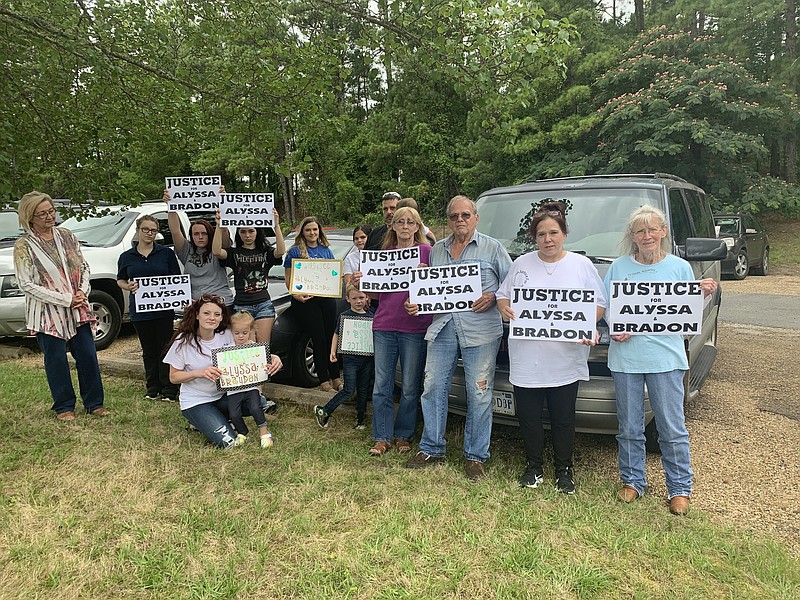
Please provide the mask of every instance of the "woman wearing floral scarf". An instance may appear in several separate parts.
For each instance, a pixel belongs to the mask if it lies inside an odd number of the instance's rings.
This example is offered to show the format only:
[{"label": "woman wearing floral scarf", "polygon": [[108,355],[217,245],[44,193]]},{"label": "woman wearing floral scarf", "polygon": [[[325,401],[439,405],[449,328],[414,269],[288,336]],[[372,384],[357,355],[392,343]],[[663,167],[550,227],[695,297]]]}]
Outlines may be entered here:
[{"label": "woman wearing floral scarf", "polygon": [[69,230],[55,226],[56,214],[50,195],[35,191],[27,194],[19,201],[18,212],[20,224],[26,231],[17,241],[14,248],[14,261],[18,286],[25,295],[26,307],[26,324],[43,352],[46,375],[53,399],[52,409],[60,421],[71,421],[75,419],[76,396],[72,383],[66,352],[70,351],[75,360],[81,394],[86,413],[101,417],[107,416],[110,412],[103,407],[104,395],[94,342],[95,318],[88,301],[90,268],[83,257],[79,242]]}]

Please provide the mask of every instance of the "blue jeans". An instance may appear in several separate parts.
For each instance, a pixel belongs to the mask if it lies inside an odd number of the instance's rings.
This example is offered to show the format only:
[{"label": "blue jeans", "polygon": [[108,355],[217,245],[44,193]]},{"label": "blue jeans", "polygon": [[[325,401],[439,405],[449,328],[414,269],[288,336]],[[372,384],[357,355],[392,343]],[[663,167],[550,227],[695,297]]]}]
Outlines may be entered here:
[{"label": "blue jeans", "polygon": [[258,389],[253,389],[243,392],[227,393],[227,402],[229,418],[235,429],[238,434],[248,435],[249,431],[243,417],[243,409],[246,409],[249,414],[253,417],[257,427],[265,426],[267,422],[261,402],[261,396]]},{"label": "blue jeans", "polygon": [[489,449],[492,427],[493,387],[497,354],[502,338],[497,338],[475,347],[460,347],[453,322],[451,320],[434,339],[428,343],[428,357],[425,369],[424,390],[422,397],[422,408],[424,419],[424,427],[419,446],[420,450],[429,456],[444,457],[446,445],[445,434],[448,411],[448,396],[451,380],[460,351],[465,376],[467,403],[467,413],[464,436],[464,456],[469,460],[484,462],[490,457]]},{"label": "blue jeans", "polygon": [[241,311],[248,312],[253,318],[255,320],[271,318],[275,318],[276,314],[272,301],[269,299],[253,305],[243,305],[234,303],[233,308],[233,313]]},{"label": "blue jeans", "polygon": [[357,392],[357,416],[359,421],[364,420],[367,402],[374,377],[374,360],[372,356],[349,355],[342,355],[344,386],[324,407],[325,412],[330,415],[344,402]]},{"label": "blue jeans", "polygon": [[195,406],[181,411],[185,418],[194,426],[214,445],[220,448],[231,448],[236,437],[236,433],[229,423],[228,416],[227,396],[223,396],[215,401]]},{"label": "blue jeans", "polygon": [[612,372],[615,384],[619,433],[616,437],[619,451],[618,464],[622,482],[635,488],[640,495],[646,490],[644,415],[644,392],[646,384],[659,435],[659,443],[662,453],[662,460],[669,497],[691,495],[693,474],[690,464],[690,449],[688,432],[685,425],[683,405],[684,397],[683,370],[674,370],[669,372],[641,374]]},{"label": "blue jeans", "polygon": [[[375,381],[373,391],[373,407],[372,436],[375,441],[391,442],[396,438],[407,440],[413,439],[416,427],[418,406],[422,388],[422,379],[425,366],[426,346],[423,333],[416,334],[387,331],[373,331],[373,337],[375,352]],[[395,417],[393,394],[396,366],[399,357],[402,377],[400,403]]]},{"label": "blue jeans", "polygon": [[43,353],[46,376],[53,400],[52,410],[58,414],[75,410],[76,397],[71,378],[70,369],[66,354],[68,349],[75,360],[80,391],[85,410],[90,412],[103,406],[104,394],[91,324],[78,326],[75,336],[67,340],[41,333],[36,334],[37,342]]}]

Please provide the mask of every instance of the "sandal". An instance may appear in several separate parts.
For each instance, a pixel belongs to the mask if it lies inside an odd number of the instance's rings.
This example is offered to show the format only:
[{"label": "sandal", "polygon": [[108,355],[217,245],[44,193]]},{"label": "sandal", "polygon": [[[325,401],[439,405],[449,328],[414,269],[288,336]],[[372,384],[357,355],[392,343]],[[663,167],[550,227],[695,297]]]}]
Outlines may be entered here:
[{"label": "sandal", "polygon": [[376,456],[380,456],[384,454],[390,450],[391,446],[389,442],[383,441],[377,441],[369,451],[371,455]]},{"label": "sandal", "polygon": [[411,442],[405,439],[395,438],[394,440],[394,444],[398,452],[402,454],[410,452],[412,448]]},{"label": "sandal", "polygon": [[324,392],[331,392],[335,391],[330,381],[324,381],[319,387],[320,390]]}]

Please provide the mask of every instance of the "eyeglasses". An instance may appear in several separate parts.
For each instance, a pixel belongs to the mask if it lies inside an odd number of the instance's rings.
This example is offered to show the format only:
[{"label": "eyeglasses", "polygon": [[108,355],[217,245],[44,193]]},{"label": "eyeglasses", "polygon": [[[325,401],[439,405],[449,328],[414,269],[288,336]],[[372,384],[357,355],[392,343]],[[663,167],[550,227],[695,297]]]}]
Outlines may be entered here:
[{"label": "eyeglasses", "polygon": [[457,222],[459,218],[465,221],[469,220],[474,214],[470,212],[462,212],[460,213],[456,213],[448,214],[448,218],[450,221]]},{"label": "eyeglasses", "polygon": [[399,200],[401,199],[401,195],[399,193],[395,192],[387,192],[382,196],[382,200],[387,200],[394,199]]},{"label": "eyeglasses", "polygon": [[405,219],[402,219],[398,220],[393,220],[393,224],[398,226],[402,226],[406,225],[411,226],[417,225],[417,222],[412,219],[404,220]]},{"label": "eyeglasses", "polygon": [[637,238],[643,238],[647,234],[653,236],[659,233],[662,229],[662,227],[651,227],[646,229],[640,229],[633,232],[633,236]]},{"label": "eyeglasses", "polygon": [[41,218],[43,219],[49,217],[53,217],[57,214],[56,213],[55,209],[51,208],[51,209],[45,211],[41,211],[33,214],[33,217]]},{"label": "eyeglasses", "polygon": [[150,235],[156,234],[158,231],[158,229],[142,227],[138,229],[143,233]]}]

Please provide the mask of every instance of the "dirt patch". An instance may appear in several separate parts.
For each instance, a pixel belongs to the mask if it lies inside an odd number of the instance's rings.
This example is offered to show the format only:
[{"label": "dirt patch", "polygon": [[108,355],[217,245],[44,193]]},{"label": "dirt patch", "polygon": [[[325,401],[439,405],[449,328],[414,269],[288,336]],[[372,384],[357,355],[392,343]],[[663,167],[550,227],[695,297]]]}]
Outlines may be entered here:
[{"label": "dirt patch", "polygon": [[800,266],[783,267],[779,270],[775,270],[768,276],[764,277],[751,275],[741,281],[731,280],[722,280],[722,288],[725,293],[751,293],[781,295],[800,295]]}]

